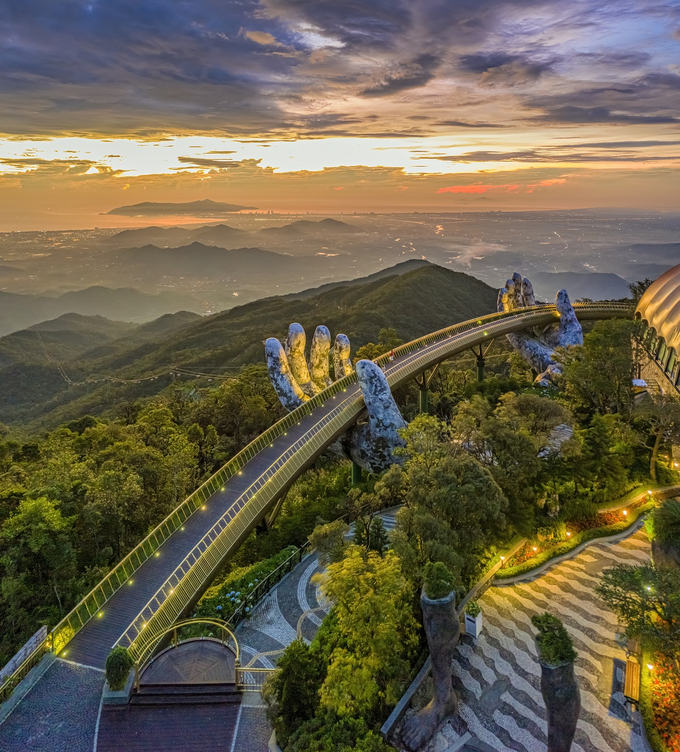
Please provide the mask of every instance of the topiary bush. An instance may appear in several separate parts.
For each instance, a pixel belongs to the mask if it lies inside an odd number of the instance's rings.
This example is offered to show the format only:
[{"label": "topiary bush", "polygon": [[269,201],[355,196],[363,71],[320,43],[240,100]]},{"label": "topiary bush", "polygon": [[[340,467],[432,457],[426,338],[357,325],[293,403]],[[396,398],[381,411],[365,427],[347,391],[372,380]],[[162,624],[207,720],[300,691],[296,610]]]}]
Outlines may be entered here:
[{"label": "topiary bush", "polygon": [[130,671],[134,667],[134,662],[126,648],[120,646],[113,649],[109,654],[106,661],[106,677],[109,687],[113,691],[119,691],[125,688]]},{"label": "topiary bush", "polygon": [[466,606],[466,613],[473,618],[474,618],[481,612],[481,608],[476,600],[470,600]]},{"label": "topiary bush", "polygon": [[574,662],[577,655],[570,637],[562,623],[558,618],[546,612],[542,615],[536,615],[532,617],[532,624],[540,631],[536,638],[539,651],[539,656],[542,663],[551,666],[557,666],[561,664]]},{"label": "topiary bush", "polygon": [[428,562],[425,567],[424,572],[424,581],[423,585],[426,597],[432,599],[437,599],[444,598],[449,595],[454,588],[454,580],[453,575],[443,562]]}]

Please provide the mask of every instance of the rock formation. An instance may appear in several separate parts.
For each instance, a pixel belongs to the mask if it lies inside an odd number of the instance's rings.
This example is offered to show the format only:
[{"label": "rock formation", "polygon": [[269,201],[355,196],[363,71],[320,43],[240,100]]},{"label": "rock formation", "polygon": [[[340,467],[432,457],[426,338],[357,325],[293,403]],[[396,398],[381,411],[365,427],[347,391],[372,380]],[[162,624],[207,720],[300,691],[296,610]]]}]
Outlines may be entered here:
[{"label": "rock formation", "polygon": [[[506,335],[509,341],[539,375],[536,379],[536,383],[542,386],[549,386],[561,372],[561,367],[553,358],[556,347],[567,347],[583,344],[583,335],[581,326],[577,319],[566,290],[560,290],[556,296],[555,304],[560,317],[558,326],[538,336],[524,332],[518,332]],[[499,291],[497,308],[499,312],[515,310],[519,308],[538,306],[531,282],[516,272]]]}]

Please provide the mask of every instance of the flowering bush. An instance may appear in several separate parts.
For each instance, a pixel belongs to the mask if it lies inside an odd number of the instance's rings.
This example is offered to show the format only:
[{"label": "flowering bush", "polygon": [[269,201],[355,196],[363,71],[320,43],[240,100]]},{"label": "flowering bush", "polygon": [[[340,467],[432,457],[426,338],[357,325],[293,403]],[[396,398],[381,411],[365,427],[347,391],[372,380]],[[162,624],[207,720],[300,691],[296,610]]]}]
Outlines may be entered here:
[{"label": "flowering bush", "polygon": [[[228,622],[236,610],[261,581],[275,570],[298,549],[294,546],[289,546],[274,556],[252,565],[235,569],[220,583],[210,588],[199,602],[196,612],[196,616],[218,618]],[[245,607],[246,614],[250,611],[250,607]]]},{"label": "flowering bush", "polygon": [[680,674],[672,661],[658,654],[654,666],[651,683],[651,697],[654,725],[670,752],[680,752]]}]

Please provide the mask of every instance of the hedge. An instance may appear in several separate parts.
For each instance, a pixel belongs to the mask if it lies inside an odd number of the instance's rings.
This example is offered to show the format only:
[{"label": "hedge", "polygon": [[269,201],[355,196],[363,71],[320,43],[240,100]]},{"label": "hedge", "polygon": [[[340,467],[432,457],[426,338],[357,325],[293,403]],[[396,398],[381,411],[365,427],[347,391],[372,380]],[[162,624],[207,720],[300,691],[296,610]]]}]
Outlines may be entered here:
[{"label": "hedge", "polygon": [[607,526],[585,530],[566,541],[552,548],[543,551],[539,554],[518,565],[501,569],[496,574],[496,579],[508,579],[531,571],[544,564],[552,559],[566,554],[585,542],[594,539],[614,535],[630,528],[640,516],[653,508],[656,502],[652,500],[645,504],[632,510],[629,519]]}]

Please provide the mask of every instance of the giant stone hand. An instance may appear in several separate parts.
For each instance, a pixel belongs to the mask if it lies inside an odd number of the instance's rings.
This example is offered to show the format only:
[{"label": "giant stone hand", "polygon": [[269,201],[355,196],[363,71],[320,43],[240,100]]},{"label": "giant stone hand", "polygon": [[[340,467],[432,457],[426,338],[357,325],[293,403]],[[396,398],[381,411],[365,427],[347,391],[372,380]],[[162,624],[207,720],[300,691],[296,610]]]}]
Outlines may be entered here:
[{"label": "giant stone hand", "polygon": [[[557,293],[555,302],[560,318],[557,328],[549,327],[539,335],[519,332],[506,335],[512,345],[539,375],[534,382],[542,386],[549,386],[561,372],[561,366],[553,358],[556,348],[583,345],[583,333],[566,290],[562,289]],[[497,308],[499,312],[515,310],[524,307],[542,306],[536,299],[531,282],[516,272],[499,291]]]},{"label": "giant stone hand", "polygon": [[[358,465],[370,472],[380,472],[400,460],[394,456],[394,449],[404,444],[397,431],[407,425],[400,413],[384,374],[378,365],[369,360],[361,360],[356,365],[357,378],[363,394],[368,414],[367,422],[357,423],[340,442],[344,450]],[[331,335],[326,326],[317,326],[312,340],[309,361],[305,359],[306,334],[301,325],[294,323],[290,325],[285,349],[275,337],[265,341],[265,352],[269,376],[281,403],[287,410],[293,410],[333,383],[329,373],[329,362]],[[345,334],[338,334],[333,349],[334,374],[337,380],[353,372],[350,356],[350,343]]]}]

